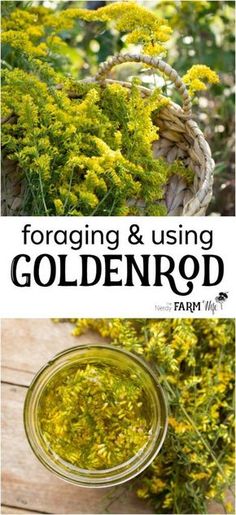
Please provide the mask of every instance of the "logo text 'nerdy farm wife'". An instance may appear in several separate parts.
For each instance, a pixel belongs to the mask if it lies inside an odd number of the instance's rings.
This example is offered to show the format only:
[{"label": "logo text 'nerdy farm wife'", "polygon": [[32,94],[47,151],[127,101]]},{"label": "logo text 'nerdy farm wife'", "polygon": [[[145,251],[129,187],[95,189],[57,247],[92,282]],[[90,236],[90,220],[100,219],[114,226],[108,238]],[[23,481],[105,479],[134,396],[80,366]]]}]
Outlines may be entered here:
[{"label": "logo text 'nerdy farm wife'", "polygon": [[155,305],[155,311],[163,311],[170,312],[168,311],[196,313],[196,311],[201,312],[203,311],[212,313],[213,315],[218,312],[223,310],[223,306],[225,302],[228,298],[228,292],[221,292],[212,300],[190,301],[182,301],[168,302],[164,305]]}]

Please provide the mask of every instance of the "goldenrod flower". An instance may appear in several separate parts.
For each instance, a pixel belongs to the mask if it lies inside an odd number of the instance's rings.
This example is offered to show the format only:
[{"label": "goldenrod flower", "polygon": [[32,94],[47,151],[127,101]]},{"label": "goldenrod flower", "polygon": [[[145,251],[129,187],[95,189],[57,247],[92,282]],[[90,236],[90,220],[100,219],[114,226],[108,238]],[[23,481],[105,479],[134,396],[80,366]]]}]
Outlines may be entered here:
[{"label": "goldenrod flower", "polygon": [[190,94],[193,95],[197,91],[206,89],[206,84],[202,81],[204,80],[209,83],[215,84],[219,83],[219,78],[217,74],[206,65],[193,65],[187,72],[183,77],[183,80],[189,87]]}]

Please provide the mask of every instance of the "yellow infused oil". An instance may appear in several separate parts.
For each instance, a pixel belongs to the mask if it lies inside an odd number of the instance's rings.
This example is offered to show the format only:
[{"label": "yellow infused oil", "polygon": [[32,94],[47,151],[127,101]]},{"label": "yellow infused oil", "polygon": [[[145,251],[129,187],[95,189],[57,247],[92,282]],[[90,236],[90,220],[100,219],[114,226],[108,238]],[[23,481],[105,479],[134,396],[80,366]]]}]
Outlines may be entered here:
[{"label": "yellow infused oil", "polygon": [[94,344],[86,343],[65,350],[55,356],[38,371],[27,392],[24,407],[24,425],[27,438],[33,451],[42,464],[49,470],[66,481],[85,487],[100,488],[121,484],[135,477],[148,467],[159,452],[163,444],[167,429],[167,409],[164,394],[153,369],[137,355],[108,344]]},{"label": "yellow infused oil", "polygon": [[138,376],[132,369],[125,369],[117,367],[110,363],[104,364],[95,361],[87,364],[79,363],[68,365],[54,374],[43,390],[39,399],[37,413],[39,430],[43,444],[47,450],[58,458],[81,469],[100,470],[109,469],[125,462],[144,450],[152,436],[150,408],[146,393]]}]

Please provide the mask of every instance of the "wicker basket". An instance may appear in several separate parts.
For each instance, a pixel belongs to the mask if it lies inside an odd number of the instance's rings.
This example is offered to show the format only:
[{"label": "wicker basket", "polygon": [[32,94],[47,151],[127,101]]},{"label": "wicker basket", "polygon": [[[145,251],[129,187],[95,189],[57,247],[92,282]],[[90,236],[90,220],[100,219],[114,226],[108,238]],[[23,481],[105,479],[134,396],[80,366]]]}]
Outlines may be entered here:
[{"label": "wicker basket", "polygon": [[[156,120],[159,129],[159,138],[153,145],[153,153],[156,158],[161,156],[170,163],[177,159],[181,160],[185,165],[194,171],[194,180],[192,186],[187,186],[184,180],[177,176],[172,177],[166,186],[163,201],[167,208],[168,216],[195,216],[204,215],[211,199],[212,193],[214,162],[211,156],[211,150],[196,122],[192,119],[191,102],[185,85],[175,70],[161,59],[144,55],[135,55],[127,53],[111,57],[106,62],[101,64],[96,75],[85,80],[87,82],[97,82],[103,84],[118,83],[130,89],[132,83],[106,78],[110,71],[116,65],[128,62],[140,62],[158,70],[172,81],[183,99],[182,108],[173,102],[161,109]],[[3,166],[2,214],[13,215],[19,211],[24,190],[24,185],[19,182],[19,171],[14,170],[12,166]],[[147,96],[151,93],[150,89],[140,86],[143,95]],[[70,98],[75,98],[74,94],[69,94]]]}]

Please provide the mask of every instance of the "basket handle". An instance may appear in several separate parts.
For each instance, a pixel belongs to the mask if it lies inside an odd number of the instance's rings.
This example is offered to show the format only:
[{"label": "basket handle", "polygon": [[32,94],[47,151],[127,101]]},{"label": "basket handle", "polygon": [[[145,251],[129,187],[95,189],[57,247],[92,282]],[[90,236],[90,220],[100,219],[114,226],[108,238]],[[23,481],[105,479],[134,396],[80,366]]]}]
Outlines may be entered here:
[{"label": "basket handle", "polygon": [[192,105],[186,86],[176,71],[169,65],[164,61],[156,57],[152,57],[147,55],[139,54],[131,54],[128,53],[124,54],[119,54],[110,58],[99,66],[97,74],[95,76],[95,81],[101,82],[105,79],[110,70],[115,66],[122,63],[127,62],[141,62],[151,66],[159,70],[160,71],[174,82],[175,85],[181,96],[183,100],[183,104],[182,107],[185,115],[189,118],[192,116],[192,110],[191,112]]}]

